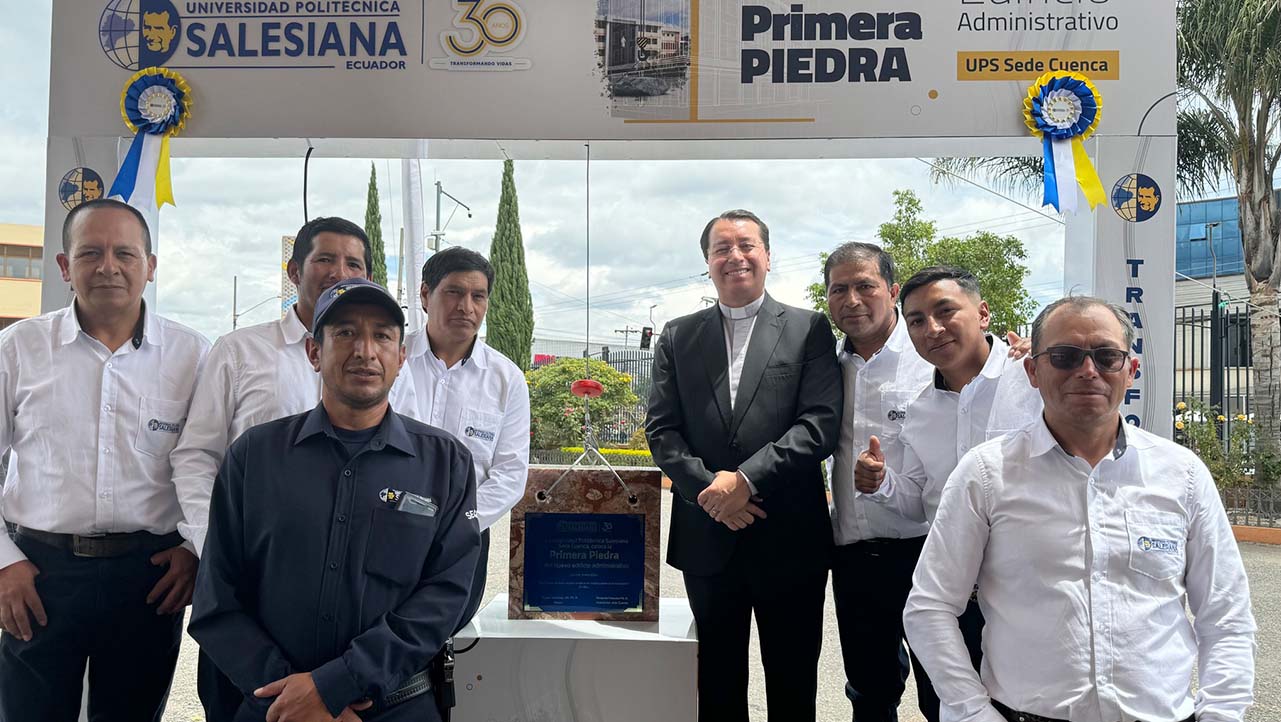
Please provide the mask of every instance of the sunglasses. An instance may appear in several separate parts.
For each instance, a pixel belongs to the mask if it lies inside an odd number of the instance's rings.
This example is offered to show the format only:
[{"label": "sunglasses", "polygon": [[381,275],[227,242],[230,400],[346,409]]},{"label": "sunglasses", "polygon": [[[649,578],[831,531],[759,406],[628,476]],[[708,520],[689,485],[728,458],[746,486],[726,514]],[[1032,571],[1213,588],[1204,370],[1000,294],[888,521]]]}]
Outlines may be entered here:
[{"label": "sunglasses", "polygon": [[1049,347],[1040,353],[1034,354],[1031,358],[1036,359],[1042,356],[1048,356],[1051,364],[1054,368],[1067,371],[1076,369],[1082,365],[1087,357],[1092,360],[1097,370],[1104,372],[1117,372],[1122,370],[1130,353],[1126,350],[1111,348],[1102,348],[1088,349],[1067,345]]}]

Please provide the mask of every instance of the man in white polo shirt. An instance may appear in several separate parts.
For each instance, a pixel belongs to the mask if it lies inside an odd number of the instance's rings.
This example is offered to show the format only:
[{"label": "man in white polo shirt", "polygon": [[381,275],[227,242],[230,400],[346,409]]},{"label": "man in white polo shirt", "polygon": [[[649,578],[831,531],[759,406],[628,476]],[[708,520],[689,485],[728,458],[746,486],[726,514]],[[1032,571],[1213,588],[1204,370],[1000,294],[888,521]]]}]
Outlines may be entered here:
[{"label": "man in white polo shirt", "polygon": [[[987,332],[992,314],[981,297],[978,281],[968,270],[949,266],[936,266],[920,270],[903,284],[899,296],[908,333],[919,355],[934,367],[933,380],[910,404],[898,440],[902,448],[902,463],[897,469],[887,466],[878,440],[858,457],[855,470],[855,488],[911,521],[932,523],[943,485],[961,457],[973,446],[1021,427],[1041,414],[1041,399],[1029,383],[1021,363],[1011,358],[1007,343]],[[976,669],[981,658],[981,632],[984,618],[973,600],[959,619],[965,642]],[[926,675],[919,674],[916,681],[921,709],[928,722],[940,721],[939,701]]]},{"label": "man in white polo shirt", "polygon": [[251,426],[311,410],[320,402],[320,379],[307,357],[305,346],[316,304],[321,292],[342,280],[354,277],[369,278],[370,246],[364,230],[344,218],[321,218],[307,222],[298,231],[287,273],[298,288],[298,302],[279,319],[239,329],[220,337],[214,344],[192,400],[190,420],[171,456],[176,481],[200,494],[189,502],[205,511],[193,522],[197,554],[202,550],[207,524],[209,499],[216,473],[230,443]]},{"label": "man in white polo shirt", "polygon": [[[1254,630],[1247,579],[1233,534],[1209,471],[1191,450],[1123,422],[1118,409],[1139,368],[1130,354],[1136,331],[1124,309],[1097,298],[1069,297],[1049,305],[1033,323],[1032,354],[1023,365],[1044,400],[1044,414],[1019,431],[980,445],[964,456],[943,489],[935,521],[917,567],[904,618],[910,644],[928,671],[951,722],[1089,722],[1146,721],[1241,722],[1252,701]],[[971,665],[957,622],[978,583],[977,601],[986,619],[981,679]],[[1198,691],[1192,696],[1193,666],[1197,669]]]},{"label": "man in white polo shirt", "polygon": [[157,266],[146,221],[138,210],[117,200],[99,199],[79,205],[66,216],[57,263],[75,295],[69,307],[16,323],[0,337],[0,452],[13,451],[0,501],[0,522],[12,525],[12,536],[0,535],[0,721],[74,722],[78,717],[87,665],[89,719],[111,722],[159,722],[178,656],[184,608],[191,600],[197,563],[191,542],[195,518],[203,525],[205,508],[190,509],[182,500],[194,495],[173,477],[169,454],[188,415],[188,407],[208,342],[195,331],[160,316],[141,297]]},{"label": "man in white polo shirt", "polygon": [[495,273],[490,263],[477,252],[454,246],[431,256],[423,266],[420,294],[427,317],[426,328],[413,331],[406,339],[406,359],[403,376],[411,376],[416,402],[399,410],[404,414],[453,434],[471,450],[476,473],[476,508],[483,537],[470,600],[457,627],[463,627],[475,613],[484,594],[490,527],[504,517],[523,495],[527,478],[530,440],[529,392],[525,377],[516,364],[484,343],[477,335],[487,311]]}]

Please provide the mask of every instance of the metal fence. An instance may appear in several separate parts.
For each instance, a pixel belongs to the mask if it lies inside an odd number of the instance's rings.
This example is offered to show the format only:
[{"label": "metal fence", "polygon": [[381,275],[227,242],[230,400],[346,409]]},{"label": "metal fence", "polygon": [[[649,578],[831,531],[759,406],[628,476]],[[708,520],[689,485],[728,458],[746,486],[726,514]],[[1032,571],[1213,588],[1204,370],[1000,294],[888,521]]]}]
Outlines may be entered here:
[{"label": "metal fence", "polygon": [[1221,497],[1230,522],[1234,525],[1262,527],[1281,528],[1281,490],[1270,488],[1233,487],[1220,490]]},{"label": "metal fence", "polygon": [[1181,307],[1175,307],[1174,382],[1174,402],[1197,400],[1217,409],[1227,419],[1222,426],[1223,438],[1228,439],[1238,414],[1250,417],[1252,387],[1250,311],[1248,304],[1212,304]]},{"label": "metal fence", "polygon": [[[604,361],[631,378],[630,385],[638,400],[635,404],[613,407],[603,414],[596,411],[593,403],[593,428],[600,446],[625,446],[644,424],[652,376],[653,350],[632,346],[557,339],[535,338],[532,345],[534,367],[539,367],[563,358],[582,358],[587,356]],[[562,454],[557,450],[531,450],[536,457],[548,459],[534,463],[571,463],[577,454]]]}]

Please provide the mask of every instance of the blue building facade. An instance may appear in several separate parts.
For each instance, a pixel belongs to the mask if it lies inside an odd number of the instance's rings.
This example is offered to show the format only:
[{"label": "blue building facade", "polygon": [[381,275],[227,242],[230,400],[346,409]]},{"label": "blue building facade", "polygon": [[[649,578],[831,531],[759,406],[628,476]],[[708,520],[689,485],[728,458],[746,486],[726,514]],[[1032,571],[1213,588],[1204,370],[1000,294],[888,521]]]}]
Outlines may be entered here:
[{"label": "blue building facade", "polygon": [[[1238,220],[1238,199],[1233,197],[1178,203],[1176,222],[1176,271],[1185,276],[1196,278],[1210,278],[1213,274],[1212,258],[1217,257],[1217,275],[1221,277],[1244,273],[1244,256]],[[1212,231],[1214,252],[1212,256],[1207,238],[1206,223],[1219,223]],[[1277,192],[1277,203],[1281,204],[1281,192]]]}]

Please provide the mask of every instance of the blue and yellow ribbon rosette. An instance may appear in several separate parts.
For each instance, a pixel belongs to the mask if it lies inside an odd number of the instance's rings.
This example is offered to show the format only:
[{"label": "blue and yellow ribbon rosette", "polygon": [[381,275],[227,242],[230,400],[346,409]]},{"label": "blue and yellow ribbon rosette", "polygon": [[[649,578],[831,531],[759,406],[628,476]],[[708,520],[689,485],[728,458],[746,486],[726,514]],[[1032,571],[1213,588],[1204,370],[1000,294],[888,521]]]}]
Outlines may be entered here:
[{"label": "blue and yellow ribbon rosette", "polygon": [[[129,78],[121,94],[120,109],[125,123],[136,135],[120,167],[108,195],[136,206],[149,199],[133,198],[136,192],[150,186],[154,192],[154,207],[158,209],[165,203],[174,204],[170,167],[169,139],[183,129],[191,113],[192,91],[184,78],[177,72],[158,66],[139,71]],[[154,174],[154,183],[139,184],[139,178],[145,174]]]},{"label": "blue and yellow ribbon rosette", "polygon": [[1042,75],[1029,88],[1024,103],[1025,124],[1043,143],[1044,171],[1044,205],[1052,205],[1055,209],[1065,213],[1075,212],[1077,205],[1076,184],[1080,187],[1091,209],[1106,200],[1106,195],[1096,170],[1085,151],[1083,141],[1094,133],[1100,121],[1103,103],[1099,91],[1087,77],[1078,73],[1053,72]]}]

